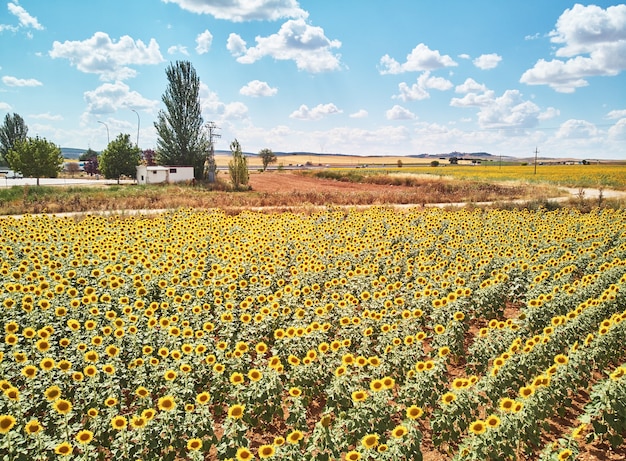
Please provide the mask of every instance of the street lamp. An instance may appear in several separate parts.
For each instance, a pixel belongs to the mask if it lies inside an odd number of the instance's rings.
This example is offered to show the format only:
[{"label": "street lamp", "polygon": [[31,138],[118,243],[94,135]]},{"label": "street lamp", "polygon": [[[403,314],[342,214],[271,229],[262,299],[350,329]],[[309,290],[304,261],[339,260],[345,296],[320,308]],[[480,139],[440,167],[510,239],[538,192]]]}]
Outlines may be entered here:
[{"label": "street lamp", "polygon": [[106,127],[107,133],[107,146],[110,142],[109,129],[107,124],[101,121],[98,121],[98,123],[102,124]]},{"label": "street lamp", "polygon": [[137,111],[133,109],[131,109],[137,115],[138,123],[137,134],[136,143],[137,148],[138,146],[139,135],[140,125],[140,117]]}]

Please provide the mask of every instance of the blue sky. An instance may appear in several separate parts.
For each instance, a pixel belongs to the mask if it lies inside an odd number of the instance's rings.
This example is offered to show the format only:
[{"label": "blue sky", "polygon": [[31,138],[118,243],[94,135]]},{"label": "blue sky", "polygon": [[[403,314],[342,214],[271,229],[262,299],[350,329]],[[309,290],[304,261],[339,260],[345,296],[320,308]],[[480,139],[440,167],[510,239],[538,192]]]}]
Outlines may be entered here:
[{"label": "blue sky", "polygon": [[485,151],[496,155],[531,156],[536,146],[542,156],[557,157],[626,159],[626,5],[614,2],[578,3],[558,0],[495,1],[331,0],[54,0],[6,0],[0,3],[0,116],[16,112],[26,120],[30,135],[39,135],[63,147],[103,149],[110,138],[126,132],[136,139],[138,126],[140,148],[156,147],[155,122],[167,84],[165,69],[172,61],[189,60],[202,80],[201,99],[204,121],[214,121],[222,130],[216,148],[227,150],[232,139],[238,139],[244,151],[257,152],[261,149],[366,155],[394,155]]}]

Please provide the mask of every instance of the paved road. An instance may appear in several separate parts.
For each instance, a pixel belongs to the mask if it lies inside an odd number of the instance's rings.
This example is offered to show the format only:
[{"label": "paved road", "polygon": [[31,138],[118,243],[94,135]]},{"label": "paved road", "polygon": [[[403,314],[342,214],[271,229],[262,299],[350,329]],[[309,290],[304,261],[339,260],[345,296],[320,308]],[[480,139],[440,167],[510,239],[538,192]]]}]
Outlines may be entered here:
[{"label": "paved road", "polygon": [[[97,179],[85,177],[86,178],[39,178],[40,185],[51,186],[70,186],[74,185],[91,186],[112,185],[117,184],[117,180]],[[0,178],[0,188],[5,188],[14,186],[37,185],[37,178]],[[136,180],[121,180],[120,184],[134,184]]]}]

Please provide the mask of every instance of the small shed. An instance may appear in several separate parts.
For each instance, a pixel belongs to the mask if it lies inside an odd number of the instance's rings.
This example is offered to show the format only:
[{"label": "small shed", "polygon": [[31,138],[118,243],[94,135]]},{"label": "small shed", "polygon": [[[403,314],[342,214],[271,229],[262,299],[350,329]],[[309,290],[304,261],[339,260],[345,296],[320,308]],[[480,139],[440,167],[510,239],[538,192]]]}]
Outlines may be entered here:
[{"label": "small shed", "polygon": [[193,181],[194,177],[194,170],[192,166],[155,166],[137,165],[137,184],[171,183]]}]

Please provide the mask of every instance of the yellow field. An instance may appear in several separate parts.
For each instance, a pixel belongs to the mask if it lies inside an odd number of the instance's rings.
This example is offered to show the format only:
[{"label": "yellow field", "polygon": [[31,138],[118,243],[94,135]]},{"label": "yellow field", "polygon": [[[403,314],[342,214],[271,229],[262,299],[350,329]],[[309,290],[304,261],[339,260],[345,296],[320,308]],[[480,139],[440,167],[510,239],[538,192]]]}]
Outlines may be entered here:
[{"label": "yellow field", "polygon": [[626,189],[626,164],[615,164],[571,165],[538,165],[535,173],[535,165],[517,165],[500,167],[492,164],[472,166],[448,165],[435,168],[421,168],[414,170],[403,168],[404,172],[413,171],[417,173],[487,181],[521,181],[530,183],[537,182],[546,182],[565,186],[578,187],[606,187],[618,189]]},{"label": "yellow field", "polygon": [[[88,217],[81,220],[48,217],[0,218],[0,315],[0,453],[10,460],[96,459],[238,460],[417,460],[433,445],[449,459],[573,459],[586,440],[600,437],[620,450],[625,419],[613,417],[626,397],[626,369],[623,342],[626,332],[626,212],[609,209],[587,214],[568,209],[555,212],[461,210],[457,212],[435,210],[399,212],[374,208],[363,212],[334,210],[304,215],[180,211],[148,218]],[[544,430],[559,409],[568,415],[557,432]],[[587,396],[583,409],[569,401],[571,395]]]}]

